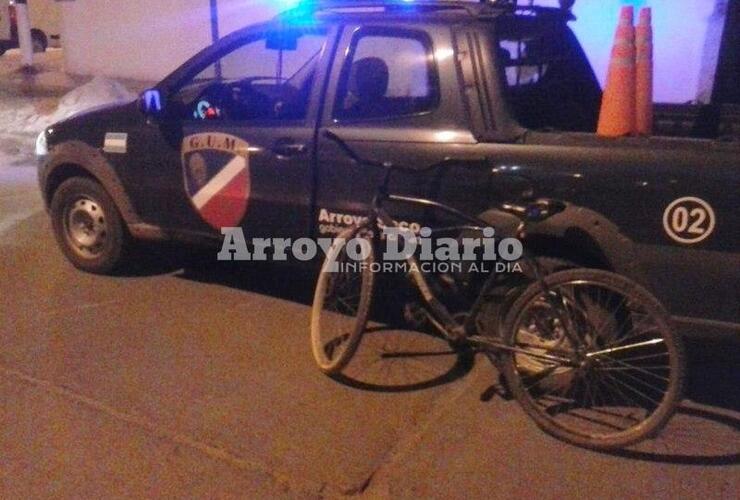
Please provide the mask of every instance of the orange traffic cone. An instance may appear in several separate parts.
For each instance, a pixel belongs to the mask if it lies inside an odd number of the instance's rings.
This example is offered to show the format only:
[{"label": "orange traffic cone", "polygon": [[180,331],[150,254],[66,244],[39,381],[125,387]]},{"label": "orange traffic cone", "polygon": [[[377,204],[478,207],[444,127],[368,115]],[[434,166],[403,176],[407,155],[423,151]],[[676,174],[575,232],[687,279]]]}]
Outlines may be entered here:
[{"label": "orange traffic cone", "polygon": [[651,135],[653,128],[653,73],[654,69],[653,60],[653,34],[650,8],[643,8],[640,13],[639,21],[636,32],[637,41],[636,48],[636,131],[639,135]]},{"label": "orange traffic cone", "polygon": [[602,136],[613,137],[625,136],[635,132],[635,99],[636,91],[635,46],[634,10],[632,6],[622,8],[611,57],[606,86],[603,97],[597,133]]}]

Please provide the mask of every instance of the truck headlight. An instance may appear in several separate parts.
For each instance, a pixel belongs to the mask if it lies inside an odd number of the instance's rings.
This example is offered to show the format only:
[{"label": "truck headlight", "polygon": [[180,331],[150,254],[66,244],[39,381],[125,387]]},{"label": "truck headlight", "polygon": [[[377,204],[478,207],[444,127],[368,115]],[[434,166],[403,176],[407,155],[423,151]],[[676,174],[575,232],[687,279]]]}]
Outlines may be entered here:
[{"label": "truck headlight", "polygon": [[48,148],[46,132],[44,129],[39,135],[36,141],[35,152],[36,156],[44,156],[48,155]]}]

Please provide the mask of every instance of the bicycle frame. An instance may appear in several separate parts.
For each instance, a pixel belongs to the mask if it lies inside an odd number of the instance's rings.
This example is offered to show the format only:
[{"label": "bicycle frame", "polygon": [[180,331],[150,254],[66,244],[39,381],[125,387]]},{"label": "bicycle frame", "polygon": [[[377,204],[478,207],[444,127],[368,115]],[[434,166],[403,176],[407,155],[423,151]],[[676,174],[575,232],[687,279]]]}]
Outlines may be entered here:
[{"label": "bicycle frame", "polygon": [[[475,337],[476,329],[475,319],[493,285],[493,274],[486,282],[463,324],[459,324],[448,310],[437,298],[432,291],[414,255],[407,259],[411,269],[411,277],[431,311],[427,317],[448,340],[454,343],[467,342],[486,349],[493,349],[526,352],[479,335]],[[422,198],[388,194],[388,186],[394,170],[403,169],[388,162],[380,162],[365,160],[359,156],[337,135],[327,130],[324,134],[332,140],[351,158],[359,164],[386,169],[384,176],[373,199],[369,220],[376,230],[375,237],[379,237],[378,221],[389,227],[398,227],[382,206],[385,201],[394,201],[409,204],[435,208],[478,226],[488,226],[487,222],[476,217],[472,217],[448,205]],[[561,308],[565,303],[558,304],[549,289],[537,262],[525,249],[524,258],[534,272],[535,279],[539,282],[548,301],[557,312],[557,316],[565,329],[566,335],[580,351],[581,342],[572,330],[573,325],[568,315],[563,315]],[[503,206],[521,218],[518,235],[525,235],[529,216],[528,209],[513,205]],[[429,170],[443,166],[452,160],[448,159],[442,162],[422,170]],[[543,359],[573,362],[555,356],[543,355]],[[462,229],[470,226],[459,226]]]},{"label": "bicycle frame", "polygon": [[[427,318],[447,340],[453,343],[466,343],[485,350],[517,352],[533,357],[567,366],[579,366],[573,359],[551,354],[538,354],[511,346],[482,335],[477,330],[476,319],[494,285],[495,274],[487,279],[464,322],[459,323],[433,292],[425,275],[415,256],[411,255],[406,260],[410,270],[410,278],[416,286],[428,308]],[[475,217],[470,216],[452,207],[429,199],[390,194],[386,191],[391,171],[390,168],[379,190],[373,199],[369,220],[375,226],[374,237],[379,238],[379,222],[388,227],[399,227],[383,206],[384,202],[391,201],[428,208],[432,207],[467,222],[466,225],[446,227],[445,230],[479,229],[490,226],[487,222]],[[573,326],[567,315],[563,315],[561,310],[562,304],[557,304],[548,288],[538,263],[525,249],[523,257],[534,273],[536,279],[541,285],[552,306],[556,311],[568,337],[577,345],[581,343],[572,330]],[[526,220],[522,220],[518,233],[526,234]]]}]

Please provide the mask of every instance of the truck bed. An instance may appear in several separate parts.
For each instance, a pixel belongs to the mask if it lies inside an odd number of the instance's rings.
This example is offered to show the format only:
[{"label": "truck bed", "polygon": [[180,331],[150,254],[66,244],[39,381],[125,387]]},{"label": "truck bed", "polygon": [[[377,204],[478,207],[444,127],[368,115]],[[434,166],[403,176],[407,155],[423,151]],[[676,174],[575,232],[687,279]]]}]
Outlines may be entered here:
[{"label": "truck bed", "polygon": [[614,154],[613,148],[627,152],[648,154],[661,153],[673,156],[700,154],[708,152],[719,153],[723,157],[736,157],[740,152],[740,140],[722,139],[704,139],[688,137],[661,136],[641,137],[605,138],[592,133],[564,132],[546,132],[530,131],[525,136],[524,143],[528,145],[553,146],[563,146],[571,148],[588,148],[593,151],[601,149],[606,150],[606,154]]}]

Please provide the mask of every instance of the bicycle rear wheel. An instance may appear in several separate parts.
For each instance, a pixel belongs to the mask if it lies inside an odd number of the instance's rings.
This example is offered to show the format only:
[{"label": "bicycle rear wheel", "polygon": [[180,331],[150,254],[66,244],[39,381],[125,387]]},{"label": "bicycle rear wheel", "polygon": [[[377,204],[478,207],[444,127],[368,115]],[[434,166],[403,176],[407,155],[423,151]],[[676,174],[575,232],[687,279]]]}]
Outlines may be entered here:
[{"label": "bicycle rear wheel", "polygon": [[669,316],[657,300],[645,289],[625,277],[598,270],[578,269],[555,273],[545,278],[550,295],[546,296],[540,283],[530,285],[514,303],[508,313],[502,330],[508,344],[524,351],[502,355],[502,367],[511,391],[528,415],[546,432],[569,443],[593,449],[609,449],[625,447],[655,435],[663,428],[681,400],[685,370],[682,342],[673,332]]},{"label": "bicycle rear wheel", "polygon": [[[311,324],[311,336],[312,350],[316,363],[323,372],[330,375],[340,372],[349,362],[356,351],[366,328],[371,305],[374,286],[374,274],[371,269],[375,259],[371,228],[361,226],[345,231],[337,237],[327,255],[318,279],[313,302]],[[365,254],[358,260],[357,250],[361,247],[352,241],[364,241]]]}]

